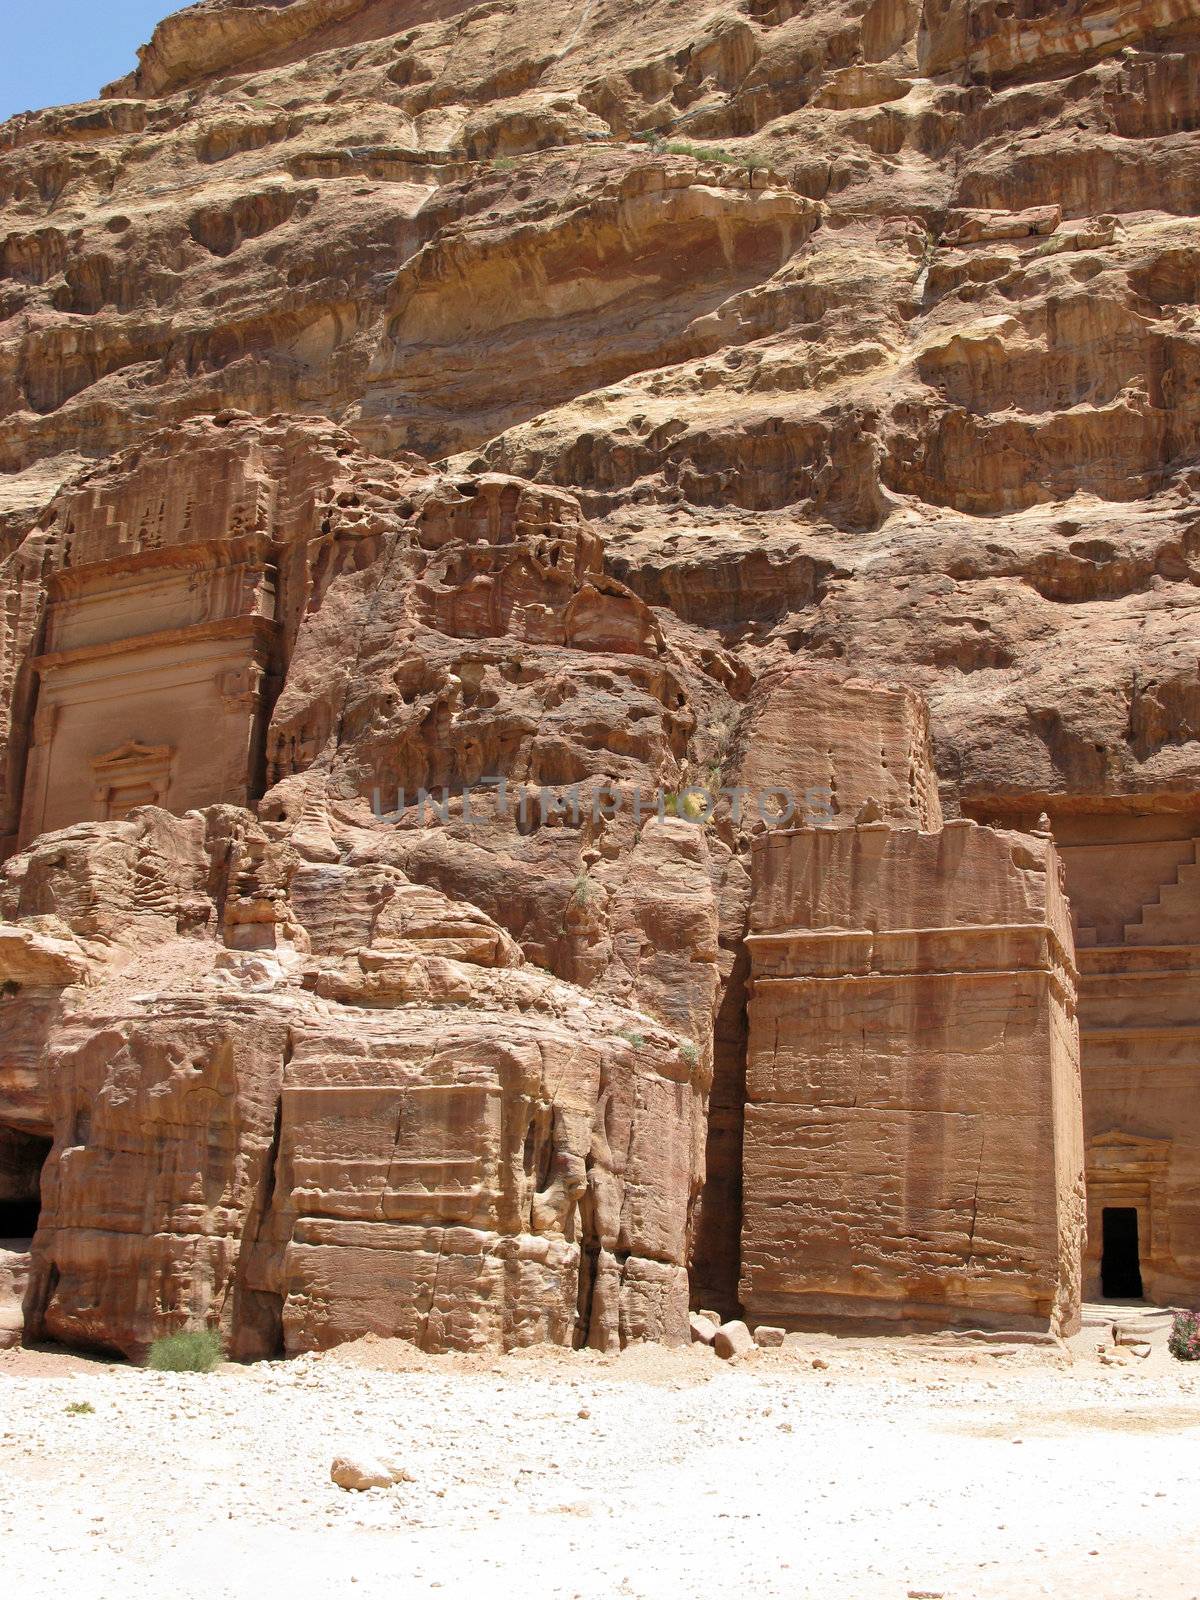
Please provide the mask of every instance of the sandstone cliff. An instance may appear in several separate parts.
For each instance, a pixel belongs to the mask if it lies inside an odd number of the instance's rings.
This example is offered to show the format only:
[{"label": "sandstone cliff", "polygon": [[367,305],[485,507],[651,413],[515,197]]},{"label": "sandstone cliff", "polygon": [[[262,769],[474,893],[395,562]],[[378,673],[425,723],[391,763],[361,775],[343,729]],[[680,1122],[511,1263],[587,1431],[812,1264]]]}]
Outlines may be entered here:
[{"label": "sandstone cliff", "polygon": [[[51,1138],[29,1315],[57,1335],[140,1350],[163,1318],[218,1314],[246,1352],[393,1325],[431,1345],[678,1336],[688,1292],[727,1311],[739,1301],[753,819],[721,805],[707,827],[602,800],[721,783],[827,791],[835,829],[881,816],[924,837],[957,817],[1028,831],[1045,812],[1064,863],[1078,950],[1090,1289],[1099,1291],[1106,1212],[1137,1211],[1146,1284],[1161,1296],[1200,1293],[1200,1131],[1193,1108],[1200,962],[1200,440],[1196,5],[754,0],[712,5],[423,0],[204,0],[162,23],[132,73],[92,103],[21,115],[0,128],[0,515],[5,564],[0,706],[7,870],[0,1156],[19,1202]],[[419,787],[446,797],[433,818],[412,806]]]}]

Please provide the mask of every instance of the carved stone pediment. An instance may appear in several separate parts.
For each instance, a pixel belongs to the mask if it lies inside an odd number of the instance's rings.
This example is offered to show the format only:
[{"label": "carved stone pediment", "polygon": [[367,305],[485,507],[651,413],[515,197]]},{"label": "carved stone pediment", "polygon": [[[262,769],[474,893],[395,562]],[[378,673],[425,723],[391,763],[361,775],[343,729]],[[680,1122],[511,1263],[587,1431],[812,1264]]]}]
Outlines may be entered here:
[{"label": "carved stone pediment", "polygon": [[168,745],[147,745],[135,740],[130,740],[91,761],[95,795],[101,820],[120,820],[139,805],[166,805],[174,749]]},{"label": "carved stone pediment", "polygon": [[1169,1138],[1145,1136],[1119,1129],[1110,1129],[1089,1139],[1087,1147],[1087,1165],[1089,1180],[1115,1174],[1148,1176],[1160,1174],[1168,1164],[1173,1141]]}]

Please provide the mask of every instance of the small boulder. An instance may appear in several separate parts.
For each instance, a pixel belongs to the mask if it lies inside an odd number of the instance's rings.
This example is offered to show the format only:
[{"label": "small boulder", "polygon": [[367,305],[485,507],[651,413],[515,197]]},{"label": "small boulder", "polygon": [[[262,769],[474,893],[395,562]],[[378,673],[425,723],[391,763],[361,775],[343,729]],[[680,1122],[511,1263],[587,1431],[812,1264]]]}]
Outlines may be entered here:
[{"label": "small boulder", "polygon": [[1118,1324],[1113,1325],[1113,1341],[1117,1346],[1130,1347],[1149,1342],[1146,1331],[1144,1326],[1125,1324]]},{"label": "small boulder", "polygon": [[757,1346],[762,1349],[774,1349],[779,1348],[783,1345],[786,1334],[786,1330],[780,1327],[767,1325],[758,1325],[754,1331],[754,1340]]},{"label": "small boulder", "polygon": [[374,1488],[387,1488],[404,1481],[412,1481],[412,1476],[403,1466],[369,1455],[339,1455],[333,1459],[329,1476],[337,1486],[348,1490],[363,1491]]},{"label": "small boulder", "polygon": [[702,1313],[690,1313],[689,1318],[691,1342],[712,1346],[719,1325],[709,1321]]},{"label": "small boulder", "polygon": [[720,1326],[722,1321],[720,1314],[712,1310],[704,1309],[700,1309],[695,1315],[711,1324],[714,1328]]},{"label": "small boulder", "polygon": [[751,1352],[756,1348],[753,1336],[745,1322],[738,1320],[734,1320],[721,1325],[715,1332],[712,1343],[717,1355],[726,1360],[737,1359]]}]

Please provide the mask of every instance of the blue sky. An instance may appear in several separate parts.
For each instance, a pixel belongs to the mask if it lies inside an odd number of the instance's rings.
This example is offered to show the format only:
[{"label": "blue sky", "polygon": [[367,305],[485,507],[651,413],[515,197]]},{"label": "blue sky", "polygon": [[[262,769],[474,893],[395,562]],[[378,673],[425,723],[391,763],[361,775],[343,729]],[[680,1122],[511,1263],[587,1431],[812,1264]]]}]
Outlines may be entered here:
[{"label": "blue sky", "polygon": [[135,67],[137,46],[149,40],[156,21],[182,7],[186,0],[57,0],[4,0],[0,22],[0,121],[20,111],[96,97],[101,86]]}]

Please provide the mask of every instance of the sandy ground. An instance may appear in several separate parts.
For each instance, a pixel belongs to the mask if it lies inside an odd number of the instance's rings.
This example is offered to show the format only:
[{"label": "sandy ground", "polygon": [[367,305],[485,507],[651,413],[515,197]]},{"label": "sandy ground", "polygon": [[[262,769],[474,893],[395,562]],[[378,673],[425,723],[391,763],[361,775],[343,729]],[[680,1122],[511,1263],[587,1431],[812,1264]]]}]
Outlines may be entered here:
[{"label": "sandy ground", "polygon": [[[1200,1598],[1200,1372],[1165,1355],[1097,1357],[1097,1337],[1084,1335],[1073,1354],[1035,1348],[935,1349],[908,1341],[856,1343],[794,1336],[787,1348],[725,1366],[706,1350],[633,1349],[617,1359],[543,1351],[505,1358],[428,1358],[390,1342],[366,1341],[330,1355],[194,1375],[163,1375],[57,1353],[0,1352],[0,1596],[111,1600],[363,1596],[682,1596],[995,1597],[1052,1596]],[[340,1449],[378,1449],[405,1462],[414,1481],[355,1495],[329,1482],[330,1460]]]}]

